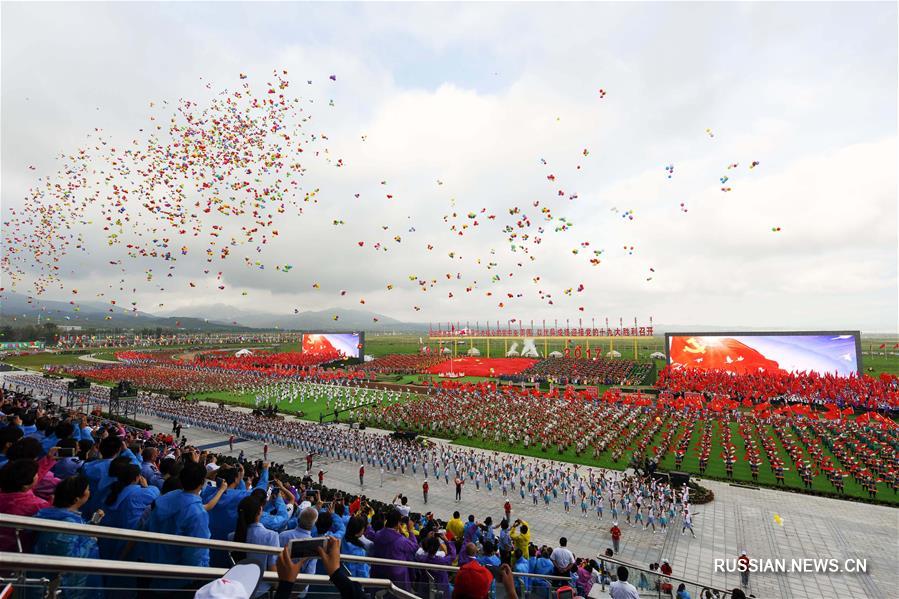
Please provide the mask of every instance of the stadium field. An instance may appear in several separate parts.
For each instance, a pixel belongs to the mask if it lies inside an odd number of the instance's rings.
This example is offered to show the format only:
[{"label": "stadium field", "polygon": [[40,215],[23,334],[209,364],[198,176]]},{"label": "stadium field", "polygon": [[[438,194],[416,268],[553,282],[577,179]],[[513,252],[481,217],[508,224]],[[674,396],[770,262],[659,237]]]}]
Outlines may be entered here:
[{"label": "stadium field", "polygon": [[44,365],[64,366],[81,363],[85,363],[79,359],[79,355],[86,355],[88,352],[82,354],[56,353],[45,352],[43,353],[29,354],[7,357],[2,362],[21,368],[35,370],[40,370]]},{"label": "stadium field", "polygon": [[[185,399],[219,403],[223,402],[229,405],[245,406],[251,408],[255,408],[255,393],[243,393],[232,391],[219,391],[191,394]],[[303,412],[301,419],[318,422],[321,414],[333,411],[327,407],[323,398],[318,401],[308,401],[302,402],[295,400],[292,404],[288,402],[279,402],[278,406],[281,413],[291,414],[295,415],[299,412]]]},{"label": "stadium field", "polygon": [[[183,349],[189,346],[159,346],[152,347],[88,350],[70,353],[55,353],[47,352],[7,357],[4,362],[19,367],[38,370],[45,365],[63,365],[79,363],[79,355],[93,354],[97,359],[114,361],[116,353],[127,349],[142,350],[173,349]],[[862,359],[864,373],[874,376],[884,373],[899,374],[899,350],[890,350],[898,339],[882,337],[862,337]],[[365,340],[365,353],[377,357],[395,353],[402,354],[418,353],[420,335],[410,334],[389,335],[385,334],[367,334]],[[656,337],[642,340],[638,343],[638,361],[650,361],[652,352],[664,351],[664,337]],[[270,351],[281,352],[293,352],[300,351],[300,343],[287,343],[272,347]],[[470,347],[475,346],[485,355],[486,349],[484,342],[474,342],[470,344],[466,342],[457,345],[457,350],[461,355]],[[633,359],[632,345],[625,344],[615,344],[615,349],[621,351],[624,359]],[[240,349],[241,344],[208,346],[208,349]],[[549,351],[564,350],[564,343],[558,342],[547,347]],[[657,372],[665,366],[665,360],[653,360]],[[491,346],[491,355],[498,354],[498,348]],[[432,344],[432,351],[439,351],[438,344]],[[886,345],[886,349],[878,349],[881,344]],[[603,345],[604,350],[608,350],[607,345]]]},{"label": "stadium field", "polygon": [[[302,411],[301,419],[318,422],[320,415],[333,413],[333,409],[327,406],[325,395],[321,395],[315,400],[302,401],[295,399],[292,404],[288,401],[278,402],[279,413],[296,415]],[[229,405],[243,406],[255,409],[256,393],[242,393],[234,391],[217,391],[191,394],[185,399],[219,403],[223,402]],[[351,419],[351,410],[342,410],[340,421],[345,421]]]},{"label": "stadium field", "polygon": [[[625,453],[620,460],[614,462],[607,453],[596,459],[587,452],[577,457],[573,447],[561,454],[555,448],[544,451],[538,446],[525,447],[521,444],[485,441],[481,439],[459,438],[452,441],[457,444],[489,450],[507,452],[574,463],[582,465],[622,470],[629,467],[631,453]],[[775,480],[767,461],[764,457],[760,468],[758,484],[752,481],[749,465],[741,459],[735,463],[733,482],[760,486],[775,487]],[[716,426],[712,438],[711,459],[703,477],[727,481],[723,461],[720,457],[723,452],[719,433]],[[698,454],[695,450],[701,436],[701,430],[697,427],[691,440],[690,450],[686,455],[680,470],[702,478],[699,474]],[[844,480],[845,496],[868,501],[868,494],[852,479],[848,477]],[[799,475],[795,470],[785,470],[785,486],[777,487],[789,490],[804,491]],[[882,483],[876,501],[899,506],[899,496]],[[824,494],[835,494],[833,486],[822,477],[815,477],[812,490]],[[732,440],[740,457],[746,452],[736,423],[731,423]],[[677,470],[673,452],[669,452],[658,468],[664,471]],[[779,455],[786,464],[790,464],[790,458],[769,425],[768,430],[777,441]],[[661,440],[661,431],[653,441],[654,444]]]},{"label": "stadium field", "polygon": [[[416,374],[412,375],[404,375],[394,382],[397,384],[404,385],[411,384],[419,384],[428,381],[440,381],[439,377],[432,375],[425,375]],[[489,380],[489,377],[469,376],[465,376],[453,380],[460,382],[469,382],[474,383]]]}]

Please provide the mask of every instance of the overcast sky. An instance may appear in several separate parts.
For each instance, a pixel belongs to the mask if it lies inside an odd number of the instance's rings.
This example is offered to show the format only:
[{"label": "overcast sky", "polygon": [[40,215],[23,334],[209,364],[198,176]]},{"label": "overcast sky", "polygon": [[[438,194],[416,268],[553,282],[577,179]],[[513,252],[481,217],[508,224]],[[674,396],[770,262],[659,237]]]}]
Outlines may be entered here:
[{"label": "overcast sky", "polygon": [[[289,70],[292,92],[314,100],[314,133],[328,135],[330,157],[344,159],[344,168],[309,158],[305,186],[320,188],[318,204],[278,216],[279,235],[260,254],[251,247],[237,247],[228,261],[207,266],[200,246],[179,261],[172,277],[147,281],[146,272],[167,273],[168,264],[128,258],[93,225],[80,225],[87,252],[62,260],[63,287],[47,290],[52,299],[112,297],[153,313],[220,303],[283,314],[336,307],[367,309],[407,321],[610,318],[672,324],[790,328],[844,328],[897,332],[897,4],[849,3],[491,4],[40,3],[2,4],[2,202],[4,222],[42,176],[53,178],[59,153],[77,151],[96,127],[123,147],[147,123],[149,103],[199,98],[249,82],[265,83],[275,68]],[[540,246],[513,250],[503,228],[515,206],[545,228]],[[458,236],[449,225],[471,223],[468,212],[477,213],[479,225]],[[539,223],[541,207],[550,207],[556,220]],[[245,266],[244,257],[265,263],[266,270]],[[274,271],[274,264],[293,264],[290,273]],[[416,280],[438,281],[422,293]],[[562,216],[574,226],[556,233]],[[120,258],[124,272],[108,265]]]}]

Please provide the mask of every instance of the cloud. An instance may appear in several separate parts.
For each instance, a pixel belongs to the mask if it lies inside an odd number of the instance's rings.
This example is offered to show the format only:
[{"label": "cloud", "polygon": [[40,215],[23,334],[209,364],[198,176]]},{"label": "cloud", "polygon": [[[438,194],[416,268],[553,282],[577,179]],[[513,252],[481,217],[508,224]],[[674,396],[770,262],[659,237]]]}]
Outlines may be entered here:
[{"label": "cloud", "polygon": [[[200,244],[165,278],[166,265],[126,260],[124,273],[107,265],[119,252],[100,243],[68,262],[67,289],[134,295],[143,309],[225,302],[248,309],[263,303],[268,311],[365,307],[397,318],[417,320],[650,316],[658,322],[790,327],[823,326],[896,330],[896,31],[866,37],[864,25],[879,23],[896,8],[882,5],[853,8],[711,6],[698,12],[687,6],[346,5],[286,6],[278,19],[240,5],[148,8],[138,5],[64,7],[61,18],[47,20],[48,6],[3,6],[3,208],[18,207],[37,173],[49,172],[58,151],[76,149],[96,125],[122,143],[144,122],[148,101],[210,95],[203,85],[235,87],[240,71],[262,82],[274,67],[290,71],[293,91],[309,101],[310,131],[328,134],[330,156],[344,159],[345,169],[308,159],[304,186],[320,188],[319,203],[277,218],[281,234],[259,254],[250,246],[236,247],[229,262],[207,264]],[[531,217],[534,236],[543,206],[575,223],[568,232],[555,233],[556,221],[546,221],[543,242],[530,255],[512,250],[502,227],[517,220],[507,212],[516,206]],[[852,52],[831,55],[827,47],[835,30],[852,47]],[[479,220],[460,237],[449,225],[472,224],[469,211]],[[223,272],[221,284],[202,275],[203,268]],[[592,250],[603,250],[600,266],[589,265]],[[538,288],[553,295],[553,306],[539,299]],[[732,192],[723,193],[718,178],[727,175]],[[673,162],[676,174],[668,180],[663,167]],[[284,263],[295,266],[289,274],[273,270]],[[158,273],[148,285],[145,269]],[[584,292],[563,293],[583,283]]]}]

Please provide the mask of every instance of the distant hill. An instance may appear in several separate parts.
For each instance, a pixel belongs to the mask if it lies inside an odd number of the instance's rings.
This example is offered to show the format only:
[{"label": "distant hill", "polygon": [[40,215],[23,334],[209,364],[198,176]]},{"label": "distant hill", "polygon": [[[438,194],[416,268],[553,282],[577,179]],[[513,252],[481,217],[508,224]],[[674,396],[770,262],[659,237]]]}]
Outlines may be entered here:
[{"label": "distant hill", "polygon": [[370,311],[334,308],[317,311],[305,311],[294,314],[278,314],[256,311],[240,310],[224,304],[184,307],[172,312],[183,316],[202,317],[229,324],[235,322],[248,326],[259,328],[277,328],[295,330],[377,331],[387,330],[418,331],[427,330],[427,325],[420,323],[406,323],[390,317]]},{"label": "distant hill", "polygon": [[76,302],[78,310],[68,302],[35,298],[31,300],[25,295],[6,291],[0,294],[0,324],[16,326],[50,321],[60,326],[76,326],[102,328],[174,328],[204,331],[242,331],[256,329],[359,331],[395,331],[418,332],[427,330],[427,325],[420,323],[405,323],[393,318],[369,311],[346,309],[329,309],[318,311],[306,311],[295,314],[282,314],[241,310],[225,304],[198,305],[156,314],[139,311],[133,312],[118,307],[109,313],[109,305],[94,301]]},{"label": "distant hill", "polygon": [[92,301],[76,302],[77,306],[64,301],[48,300],[37,298],[31,300],[25,295],[4,291],[0,296],[0,324],[13,326],[31,324],[51,322],[61,326],[75,326],[101,328],[174,328],[205,331],[239,331],[250,330],[247,326],[216,322],[199,317],[182,317],[178,315],[158,316],[139,311],[132,312],[122,308],[114,308],[113,312],[108,311],[109,306],[101,303]]}]

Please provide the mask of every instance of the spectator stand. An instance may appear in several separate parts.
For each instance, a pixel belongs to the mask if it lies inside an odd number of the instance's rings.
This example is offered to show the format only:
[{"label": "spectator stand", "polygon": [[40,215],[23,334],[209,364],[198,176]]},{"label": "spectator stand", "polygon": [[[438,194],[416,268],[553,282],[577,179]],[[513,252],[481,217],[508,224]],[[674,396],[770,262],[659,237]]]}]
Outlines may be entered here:
[{"label": "spectator stand", "polygon": [[[611,547],[603,554],[597,555],[595,559],[600,566],[602,573],[607,576],[610,583],[618,580],[617,570],[622,567],[628,571],[627,582],[633,585],[642,596],[646,595],[654,597],[677,597],[677,590],[681,584],[693,599],[726,599],[732,596],[732,591],[700,583],[676,576],[672,573],[668,575],[662,573],[658,563],[641,566],[622,560],[614,555],[609,555]],[[604,584],[601,579],[602,590],[606,590],[609,584]]]},{"label": "spectator stand", "polygon": [[629,360],[617,358],[596,358],[560,357],[547,358],[516,374],[501,376],[500,379],[515,382],[526,382],[549,383],[556,385],[640,385],[655,367],[650,364],[642,364]]},{"label": "spectator stand", "polygon": [[[226,570],[219,568],[167,565],[161,570],[158,565],[139,562],[51,556],[27,553],[0,552],[0,561],[7,569],[16,573],[15,580],[25,581],[28,574],[37,571],[51,572],[55,574],[66,572],[100,573],[113,576],[134,576],[140,578],[162,578],[200,580],[211,580],[222,576]],[[18,536],[24,531],[39,531],[122,540],[137,543],[150,543],[176,546],[222,550],[234,552],[278,555],[283,548],[269,546],[141,531],[4,514],[0,514],[0,528],[13,528]],[[341,561],[403,567],[416,570],[458,572],[459,567],[453,566],[341,554]],[[395,596],[404,599],[417,599],[418,595],[397,587],[390,580],[352,577],[352,581],[356,582],[364,588],[385,589]],[[295,583],[326,585],[331,584],[327,576],[299,574]],[[551,582],[568,583],[569,577],[512,572],[514,577],[539,578]],[[30,585],[47,587],[58,586],[58,581],[53,579],[46,582],[31,577]],[[279,583],[275,572],[266,572],[263,577],[264,582]]]}]

